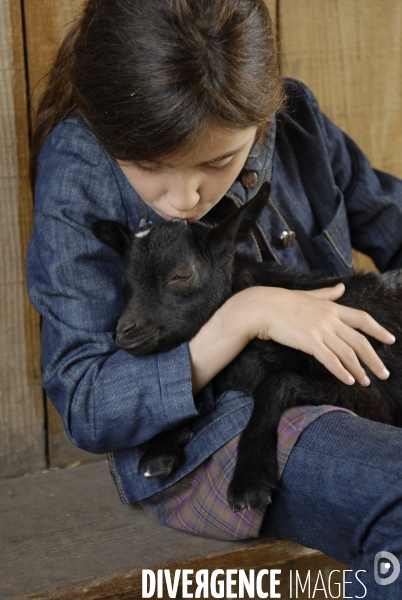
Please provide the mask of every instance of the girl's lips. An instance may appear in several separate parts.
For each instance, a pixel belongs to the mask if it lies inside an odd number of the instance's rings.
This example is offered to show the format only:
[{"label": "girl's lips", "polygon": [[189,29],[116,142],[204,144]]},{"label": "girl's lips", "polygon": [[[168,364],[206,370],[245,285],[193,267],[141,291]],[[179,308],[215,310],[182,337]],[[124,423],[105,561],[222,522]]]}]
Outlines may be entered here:
[{"label": "girl's lips", "polygon": [[[182,219],[185,220],[189,223],[193,223],[197,221],[199,217],[199,214],[197,214],[197,215],[190,218]],[[178,217],[173,217],[166,215],[165,216],[166,220],[168,221],[172,221]]]}]

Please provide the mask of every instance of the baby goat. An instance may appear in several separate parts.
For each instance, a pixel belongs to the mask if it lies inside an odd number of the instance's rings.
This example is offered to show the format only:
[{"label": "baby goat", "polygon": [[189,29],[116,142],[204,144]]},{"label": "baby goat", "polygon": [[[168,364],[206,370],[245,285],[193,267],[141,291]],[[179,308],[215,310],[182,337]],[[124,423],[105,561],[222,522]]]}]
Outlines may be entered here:
[{"label": "baby goat", "polygon": [[[312,356],[274,342],[255,339],[213,381],[217,392],[229,389],[239,390],[254,397],[254,408],[249,422],[240,438],[236,468],[228,492],[228,501],[233,511],[265,505],[271,501],[271,492],[278,484],[278,470],[276,452],[278,423],[284,410],[293,406],[330,404],[345,407],[370,420],[402,426],[402,354],[400,342],[402,335],[402,270],[382,274],[370,273],[331,278],[314,273],[304,274],[275,263],[258,263],[235,253],[238,243],[246,236],[258,217],[269,196],[269,184],[265,184],[257,195],[213,229],[196,223],[190,225],[185,221],[161,222],[152,227],[142,221],[137,229],[130,233],[117,223],[100,220],[92,227],[96,236],[124,256],[124,275],[129,293],[128,304],[117,325],[117,344],[131,354],[138,355],[167,351],[193,337],[210,317],[230,296],[248,287],[259,285],[304,290],[309,290],[344,283],[347,289],[338,303],[365,311],[396,336],[395,344],[388,346],[370,338],[370,342],[391,373],[389,379],[382,381],[369,372],[370,387],[343,384]],[[152,440],[140,462],[140,471],[148,477],[171,472],[183,461],[183,447],[191,434],[191,428],[186,424],[181,428],[163,433]]]}]

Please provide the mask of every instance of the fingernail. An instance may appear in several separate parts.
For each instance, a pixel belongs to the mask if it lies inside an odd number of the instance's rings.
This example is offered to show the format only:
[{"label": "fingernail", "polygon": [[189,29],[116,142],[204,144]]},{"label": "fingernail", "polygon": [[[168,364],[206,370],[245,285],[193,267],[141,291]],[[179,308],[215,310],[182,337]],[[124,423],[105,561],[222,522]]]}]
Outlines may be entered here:
[{"label": "fingernail", "polygon": [[389,336],[388,336],[391,342],[394,343],[396,339],[394,335],[393,334],[389,334]]},{"label": "fingernail", "polygon": [[363,380],[362,385],[365,386],[369,386],[370,384],[370,380],[367,375],[366,375]]},{"label": "fingernail", "polygon": [[348,385],[353,385],[355,382],[355,378],[354,380],[353,376],[349,375],[348,378],[348,382],[347,380]]},{"label": "fingernail", "polygon": [[388,378],[390,375],[390,373],[385,367],[381,370],[381,374],[383,378]]}]

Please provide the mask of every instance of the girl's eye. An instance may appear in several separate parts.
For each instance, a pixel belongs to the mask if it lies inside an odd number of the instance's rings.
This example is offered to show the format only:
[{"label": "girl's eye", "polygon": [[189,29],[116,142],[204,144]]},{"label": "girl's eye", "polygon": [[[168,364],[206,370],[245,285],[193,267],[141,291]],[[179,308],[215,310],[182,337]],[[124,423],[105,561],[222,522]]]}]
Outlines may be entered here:
[{"label": "girl's eye", "polygon": [[159,172],[162,170],[162,166],[145,166],[138,163],[135,163],[135,167],[140,171],[147,173],[154,173]]},{"label": "girl's eye", "polygon": [[232,162],[232,160],[229,161],[229,162],[221,166],[217,166],[209,165],[210,168],[215,172],[221,172],[227,169],[231,166]]},{"label": "girl's eye", "polygon": [[156,169],[150,167],[146,167],[139,164],[136,164],[137,169],[143,172],[147,173],[154,172]]},{"label": "girl's eye", "polygon": [[[160,171],[161,169],[157,167],[149,167],[136,163],[136,168],[141,171],[147,173],[154,173]],[[211,164],[207,165],[212,171],[217,172],[221,172],[227,169],[231,166],[232,162],[232,160],[229,161],[229,162],[223,165],[219,166],[215,166]]]}]

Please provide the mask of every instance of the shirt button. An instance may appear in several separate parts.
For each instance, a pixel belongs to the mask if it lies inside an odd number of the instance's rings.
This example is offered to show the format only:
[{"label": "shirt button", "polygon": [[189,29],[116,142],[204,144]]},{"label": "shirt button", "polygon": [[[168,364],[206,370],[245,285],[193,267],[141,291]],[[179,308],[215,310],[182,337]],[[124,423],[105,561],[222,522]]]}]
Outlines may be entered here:
[{"label": "shirt button", "polygon": [[243,186],[247,189],[255,187],[258,181],[258,175],[257,173],[253,171],[249,171],[245,170],[241,175],[241,182]]},{"label": "shirt button", "polygon": [[287,248],[295,242],[296,236],[295,232],[291,231],[283,231],[280,236],[280,238],[282,241],[284,247]]}]

